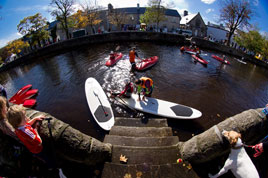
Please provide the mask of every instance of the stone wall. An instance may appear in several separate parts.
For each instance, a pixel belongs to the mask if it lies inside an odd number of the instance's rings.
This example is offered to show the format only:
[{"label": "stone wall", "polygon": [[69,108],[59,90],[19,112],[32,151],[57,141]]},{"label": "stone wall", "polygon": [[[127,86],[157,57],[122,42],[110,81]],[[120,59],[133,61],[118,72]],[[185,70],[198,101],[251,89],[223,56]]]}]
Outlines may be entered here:
[{"label": "stone wall", "polygon": [[[48,124],[47,120],[43,120],[40,128],[39,133],[43,141],[44,147],[48,148],[49,147],[53,146],[53,150],[49,149],[50,150],[49,154],[52,155],[51,151],[55,151],[57,159],[65,160],[85,165],[90,166],[103,163],[110,158],[111,154],[112,148],[111,144],[103,143],[94,138],[84,134],[65,123],[57,119],[46,113],[41,112],[30,109],[26,109],[26,116],[33,118],[42,114],[46,117],[50,117],[52,118],[51,122],[50,120],[53,139],[53,141],[51,144],[51,138],[49,133]],[[32,154],[23,146],[17,141],[10,137],[5,135],[0,131],[0,141],[1,145],[0,150],[0,177],[1,175],[1,169],[4,169],[5,175],[12,175],[12,171],[16,170],[17,173],[22,172],[27,169],[31,169],[32,163]]]},{"label": "stone wall", "polygon": [[240,50],[226,46],[227,45],[222,45],[218,43],[212,42],[201,38],[193,37],[191,40],[191,41],[196,43],[196,45],[200,47],[202,49],[206,49],[215,51],[220,52],[224,54],[227,54],[236,57],[240,59],[241,59],[243,56],[245,60],[266,68],[268,68],[268,64],[260,60],[258,60],[251,56],[246,54],[241,50]]},{"label": "stone wall", "polygon": [[[171,43],[179,45],[185,45],[183,44],[189,45],[190,40],[186,40],[184,36],[182,35],[168,33],[148,32],[114,32],[110,33],[92,35],[88,35],[59,42],[46,46],[42,48],[38,49],[31,53],[19,58],[16,60],[0,68],[0,72],[16,66],[22,64],[29,62],[36,59],[36,58],[48,55],[57,55],[59,52],[74,49],[79,46],[84,46],[90,44],[102,43],[117,42],[129,42],[133,41],[138,42],[154,42]],[[268,64],[262,61],[256,59],[244,53],[240,50],[237,50],[233,48],[206,40],[196,37],[191,38],[192,43],[193,41],[202,49],[206,49],[220,52],[228,54],[239,58],[244,57],[246,60],[261,66],[268,68]]]},{"label": "stone wall", "polygon": [[36,51],[22,57],[21,57],[14,61],[0,68],[0,72],[9,68],[14,67],[18,65],[35,59],[39,57],[52,54],[56,54],[61,51],[71,49],[75,49],[75,47],[81,46],[85,46],[89,44],[103,43],[116,42],[135,41],[136,42],[159,42],[179,44],[183,44],[186,38],[182,35],[171,34],[167,33],[147,32],[114,32],[112,33],[99,34],[93,35],[89,35],[58,42],[44,47],[37,50]]},{"label": "stone wall", "polygon": [[242,142],[248,145],[254,144],[266,135],[268,134],[268,123],[267,119],[261,119],[258,114],[262,109],[250,109],[227,119],[216,125],[215,125],[206,131],[196,136],[185,142],[180,142],[179,147],[182,156],[184,160],[188,161],[195,164],[206,163],[204,162],[210,161],[225,154],[230,150],[230,146],[227,140],[222,136],[221,132],[224,130],[231,131],[229,130],[234,130],[242,134]]}]

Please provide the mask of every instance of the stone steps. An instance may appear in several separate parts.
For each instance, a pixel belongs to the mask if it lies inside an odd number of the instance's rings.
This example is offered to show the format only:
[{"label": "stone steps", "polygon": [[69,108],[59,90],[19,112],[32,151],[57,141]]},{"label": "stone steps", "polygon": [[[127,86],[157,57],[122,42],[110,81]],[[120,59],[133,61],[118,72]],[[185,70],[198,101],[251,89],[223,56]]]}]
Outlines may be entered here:
[{"label": "stone steps", "polygon": [[[177,136],[173,136],[172,129],[168,125],[166,119],[148,118],[150,119],[132,118],[115,118],[115,124],[110,131],[108,135],[105,136],[104,142],[113,144],[111,162],[106,162],[102,174],[102,178],[119,178],[130,177],[134,178],[138,177],[143,178],[176,178],[174,177],[186,178],[190,177],[193,178],[198,177],[192,169],[187,169],[182,163],[178,164],[176,163],[178,158],[180,158],[178,146],[179,139]],[[120,162],[120,155],[124,155],[128,158],[127,163]]]},{"label": "stone steps", "polygon": [[116,119],[115,117],[115,126],[126,126],[131,127],[129,126],[138,127],[168,127],[167,121],[166,119],[150,118],[146,119],[136,118],[121,118],[117,117]]},{"label": "stone steps", "polygon": [[109,163],[105,163],[104,167],[104,171],[102,173],[102,177],[105,178],[123,178],[127,175],[131,176],[133,178],[139,177],[144,178],[198,178],[198,177],[195,172],[191,169],[185,168],[188,164],[186,163],[184,167],[182,162],[182,164],[175,164],[177,163],[170,164],[152,165],[144,163],[142,164],[131,164],[133,165],[125,164]]},{"label": "stone steps", "polygon": [[115,163],[120,163],[119,159],[121,154],[126,156],[128,159],[128,164],[137,164],[141,163],[154,164],[156,164],[176,163],[176,162],[179,156],[179,151],[176,145],[172,146],[152,147],[143,147],[123,146],[113,145],[112,162]]},{"label": "stone steps", "polygon": [[179,141],[178,137],[176,136],[157,137],[134,137],[124,136],[110,135],[106,135],[104,141],[104,143],[110,143],[113,145],[132,146],[142,146],[146,147],[153,146],[151,147],[160,146],[168,146],[177,144]]},{"label": "stone steps", "polygon": [[170,127],[137,127],[119,126],[113,126],[109,133],[109,135],[127,136],[132,137],[160,137],[171,136],[173,135],[172,130]]}]

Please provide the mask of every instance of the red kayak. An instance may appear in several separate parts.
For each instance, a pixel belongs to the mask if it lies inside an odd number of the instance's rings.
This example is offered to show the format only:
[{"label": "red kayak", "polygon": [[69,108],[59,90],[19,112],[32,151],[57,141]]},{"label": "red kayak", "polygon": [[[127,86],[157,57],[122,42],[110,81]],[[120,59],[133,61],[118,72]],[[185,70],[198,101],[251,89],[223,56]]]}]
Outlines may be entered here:
[{"label": "red kayak", "polygon": [[36,100],[34,99],[29,99],[31,98],[38,94],[38,89],[31,89],[32,85],[28,84],[30,85],[27,85],[23,87],[13,96],[9,99],[9,102],[16,104],[23,104],[23,106],[31,108],[32,107],[36,105]]},{"label": "red kayak", "polygon": [[12,103],[16,101],[19,97],[26,93],[28,90],[32,88],[32,85],[30,84],[28,85],[27,85],[23,87],[15,94],[9,99],[9,102],[13,102]]},{"label": "red kayak", "polygon": [[23,102],[23,106],[26,107],[30,108],[36,105],[37,101],[36,103],[36,99],[29,99]]},{"label": "red kayak", "polygon": [[200,57],[195,56],[197,55],[192,55],[193,58],[199,62],[205,65],[209,64],[208,63],[208,62]]},{"label": "red kayak", "polygon": [[136,70],[141,71],[149,68],[156,64],[158,61],[158,56],[154,56],[146,59],[143,59],[141,62],[137,63],[136,64]]},{"label": "red kayak", "polygon": [[225,59],[225,60],[219,57],[220,56],[212,55],[212,59],[213,58],[225,64],[230,64],[230,62]]},{"label": "red kayak", "polygon": [[108,66],[112,66],[118,62],[123,56],[123,54],[121,53],[115,53],[115,59],[114,60],[108,59],[110,60],[107,60],[105,65]]},{"label": "red kayak", "polygon": [[183,46],[179,49],[183,52],[185,52],[190,54],[194,54],[198,51],[194,49],[193,49]]}]

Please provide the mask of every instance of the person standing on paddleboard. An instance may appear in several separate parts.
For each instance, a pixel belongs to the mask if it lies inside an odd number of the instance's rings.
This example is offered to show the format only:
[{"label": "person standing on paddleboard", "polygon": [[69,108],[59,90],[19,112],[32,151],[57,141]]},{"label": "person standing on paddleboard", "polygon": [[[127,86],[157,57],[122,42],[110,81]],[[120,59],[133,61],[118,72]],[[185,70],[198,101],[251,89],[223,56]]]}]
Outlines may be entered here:
[{"label": "person standing on paddleboard", "polygon": [[122,96],[126,98],[130,98],[132,93],[133,93],[134,90],[132,82],[131,83],[129,79],[125,79],[124,82],[125,85],[124,90],[119,93],[112,93],[111,97],[112,96],[116,96],[120,97]]},{"label": "person standing on paddleboard", "polygon": [[137,91],[139,96],[138,101],[140,101],[141,100],[140,97],[140,93],[143,92],[143,95],[142,100],[143,100],[145,100],[145,96],[150,97],[151,97],[153,90],[154,86],[153,84],[153,80],[151,78],[145,77],[141,77],[141,78],[135,81],[135,83],[137,87]]},{"label": "person standing on paddleboard", "polygon": [[129,53],[129,60],[131,64],[131,71],[134,71],[136,67],[135,58],[136,55],[139,59],[139,57],[136,51],[135,52],[136,48],[134,47],[133,46]]}]

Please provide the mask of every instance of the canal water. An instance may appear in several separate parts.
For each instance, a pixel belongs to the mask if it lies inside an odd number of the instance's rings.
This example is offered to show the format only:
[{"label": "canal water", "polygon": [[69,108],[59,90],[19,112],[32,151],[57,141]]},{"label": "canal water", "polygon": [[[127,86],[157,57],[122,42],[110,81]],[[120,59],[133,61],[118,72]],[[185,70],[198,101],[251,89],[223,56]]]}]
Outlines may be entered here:
[{"label": "canal water", "polygon": [[[248,109],[264,107],[268,100],[268,70],[250,63],[244,64],[229,55],[227,57],[231,64],[229,65],[223,65],[218,61],[210,57],[212,54],[223,55],[212,51],[202,51],[202,55],[210,63],[206,66],[199,63],[195,63],[189,54],[183,53],[179,51],[180,46],[172,45],[142,42],[144,43],[116,43],[102,44],[80,47],[54,55],[50,55],[36,59],[30,63],[22,65],[1,73],[0,78],[1,84],[5,86],[9,97],[16,93],[21,87],[28,84],[32,84],[34,88],[39,90],[39,94],[36,98],[38,103],[35,109],[46,112],[67,123],[84,133],[96,138],[102,140],[107,132],[103,131],[95,122],[90,112],[85,96],[84,84],[88,77],[93,77],[97,79],[107,93],[112,90],[121,90],[123,87],[123,82],[125,78],[129,78],[133,81],[137,78],[144,76],[152,78],[155,86],[153,96],[160,99],[185,105],[198,109],[203,113],[202,117],[194,120],[184,120],[168,119],[168,123],[173,129],[174,135],[178,135],[180,140],[184,141],[220,122],[229,117]],[[106,67],[105,65],[108,55],[111,50],[115,50],[117,46],[121,46],[118,51],[126,55],[132,46],[136,46],[138,54],[142,58],[153,56],[159,56],[159,61],[155,66],[148,70],[143,72],[136,72],[135,76],[130,73],[130,65],[127,58],[120,60],[114,67]],[[111,99],[111,101],[115,116],[134,117],[147,117],[140,113],[138,114]]]}]

